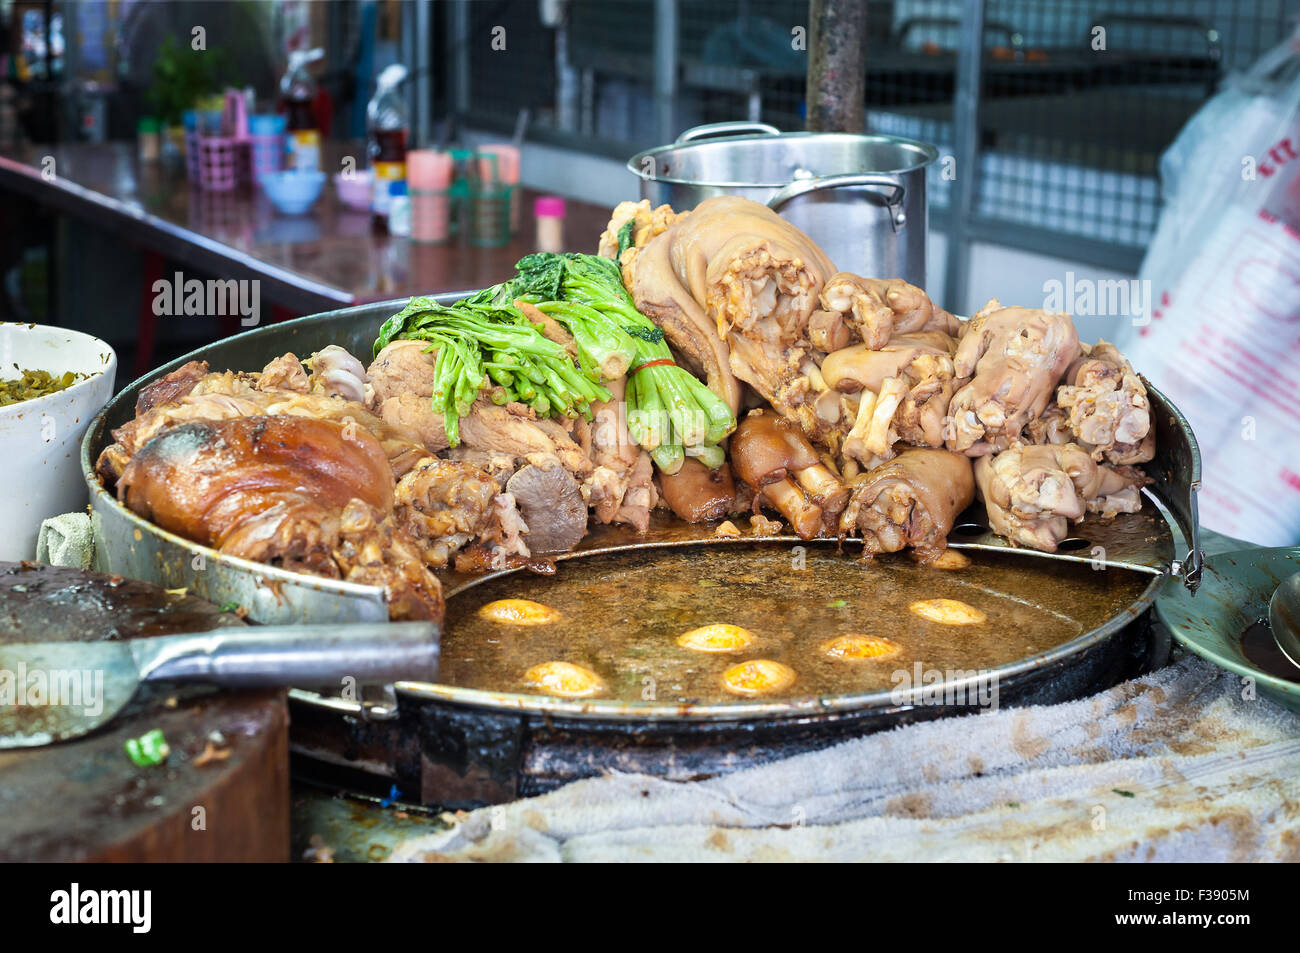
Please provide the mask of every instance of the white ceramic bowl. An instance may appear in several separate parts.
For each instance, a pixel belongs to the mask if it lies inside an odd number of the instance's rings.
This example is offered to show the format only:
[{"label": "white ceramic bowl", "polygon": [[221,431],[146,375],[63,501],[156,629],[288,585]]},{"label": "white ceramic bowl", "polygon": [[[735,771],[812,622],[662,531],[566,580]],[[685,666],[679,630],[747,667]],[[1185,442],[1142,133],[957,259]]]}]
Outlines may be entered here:
[{"label": "white ceramic bowl", "polygon": [[40,398],[0,407],[0,466],[4,475],[0,483],[0,560],[34,559],[38,532],[44,518],[84,508],[88,497],[79,464],[80,442],[90,422],[113,395],[117,358],[109,344],[84,333],[49,326],[0,322],[0,379],[14,379],[24,370],[45,370],[56,377],[68,371],[88,375],[68,388]]},{"label": "white ceramic bowl", "polygon": [[259,182],[277,211],[285,215],[300,215],[309,211],[321,194],[327,174],[317,171],[283,170],[275,172],[264,173],[259,177]]},{"label": "white ceramic bowl", "polygon": [[341,172],[333,174],[337,194],[340,201],[350,209],[360,211],[370,211],[372,200],[371,172],[367,170],[357,170],[348,175]]}]

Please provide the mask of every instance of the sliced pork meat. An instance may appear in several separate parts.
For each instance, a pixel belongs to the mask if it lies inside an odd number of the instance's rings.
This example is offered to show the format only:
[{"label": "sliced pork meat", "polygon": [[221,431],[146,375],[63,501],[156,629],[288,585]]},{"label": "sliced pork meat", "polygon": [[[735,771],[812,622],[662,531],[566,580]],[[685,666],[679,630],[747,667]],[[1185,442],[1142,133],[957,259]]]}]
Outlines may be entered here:
[{"label": "sliced pork meat", "polygon": [[306,363],[307,367],[291,351],[269,362],[252,383],[253,389],[261,391],[282,391],[303,394],[314,393],[326,396],[335,396],[362,404],[366,399],[366,372],[362,363],[345,349],[336,345],[329,345],[311,356]]},{"label": "sliced pork meat", "polygon": [[627,428],[625,394],[627,378],[621,377],[606,383],[611,393],[611,400],[592,404],[593,420],[586,430],[584,451],[591,459],[595,469],[583,479],[581,491],[596,520],[601,523],[619,522],[630,525],[639,532],[647,531],[651,511],[658,501],[650,455],[632,440]]},{"label": "sliced pork meat", "polygon": [[486,525],[480,533],[480,543],[490,555],[491,564],[496,568],[504,568],[517,558],[526,558],[532,555],[525,541],[529,528],[523,519],[513,495],[508,492],[502,492],[493,497],[492,512]]},{"label": "sliced pork meat", "polygon": [[654,482],[654,467],[649,453],[642,452],[632,467],[623,477],[624,486],[622,499],[614,515],[613,521],[631,526],[638,532],[643,533],[648,529],[651,511],[659,504],[659,495]]},{"label": "sliced pork meat", "polygon": [[900,279],[877,279],[841,272],[829,277],[820,296],[821,305],[827,311],[841,316],[846,330],[852,332],[866,347],[875,349],[885,346],[894,335],[930,331],[939,331],[956,336],[960,324],[954,316],[935,305],[923,290]]},{"label": "sliced pork meat", "polygon": [[835,270],[827,258],[805,234],[762,205],[743,198],[726,196],[708,199],[648,243],[627,266],[630,290],[639,309],[660,326],[688,368],[704,375],[710,387],[737,412],[742,401],[738,380],[749,384],[784,416],[798,420],[809,387],[800,370],[811,348],[805,331],[825,281]]},{"label": "sliced pork meat", "polygon": [[821,535],[827,525],[834,526],[835,520],[847,502],[849,492],[837,475],[826,466],[799,428],[771,411],[753,410],[743,419],[731,439],[730,456],[734,474],[755,491],[754,510],[763,502],[780,511],[801,538],[808,539]]},{"label": "sliced pork meat", "polygon": [[1080,445],[1090,450],[1094,459],[1120,465],[1142,463],[1153,459],[1155,450],[1149,399],[1145,385],[1129,363],[1111,343],[1102,340],[1090,348],[1084,346],[1084,353],[1069,368],[1065,380],[1057,390],[1056,401],[1066,415],[1066,423]]},{"label": "sliced pork meat", "polygon": [[200,381],[209,374],[209,365],[204,361],[191,361],[142,388],[137,398],[135,415],[139,416],[149,412],[156,406],[173,402],[190,393]]},{"label": "sliced pork meat", "polygon": [[[502,407],[480,396],[460,422],[460,448],[491,454],[503,454],[522,459],[542,455],[559,460],[575,477],[584,478],[594,470],[593,462],[573,436],[574,422],[537,418],[531,408],[514,402]],[[383,418],[389,425],[420,436],[430,453],[447,449],[444,420],[433,409],[427,398],[408,394],[400,394],[382,401]]]},{"label": "sliced pork meat", "polygon": [[729,465],[725,462],[719,468],[711,470],[697,459],[687,458],[675,475],[660,474],[659,481],[664,501],[679,518],[691,523],[697,523],[723,519],[732,512],[736,497],[736,488]]},{"label": "sliced pork meat", "polygon": [[587,508],[576,480],[566,469],[556,464],[541,466],[531,464],[518,470],[507,483],[506,489],[511,494],[528,529],[525,540],[532,554],[549,554],[567,552],[573,549],[587,533]]},{"label": "sliced pork meat", "polygon": [[427,342],[399,339],[385,346],[373,360],[366,372],[370,386],[369,406],[378,412],[386,400],[402,396],[431,397],[435,384],[436,349],[426,352],[430,346]]},{"label": "sliced pork meat", "polygon": [[520,458],[507,453],[477,450],[462,446],[444,452],[441,456],[446,459],[470,464],[492,476],[503,491],[508,480],[525,462]]},{"label": "sliced pork meat", "polygon": [[267,391],[279,390],[307,394],[311,389],[311,384],[307,373],[299,359],[293,353],[289,352],[269,362],[263,369],[254,386],[256,390]]},{"label": "sliced pork meat", "polygon": [[944,429],[946,448],[976,457],[1001,450],[1016,440],[1029,421],[1044,412],[1060,379],[1081,352],[1077,334],[1069,315],[1017,307],[1005,308],[994,299],[970,321],[961,338],[953,361],[955,376],[970,380],[953,395]]},{"label": "sliced pork meat", "polygon": [[386,523],[394,505],[394,477],[383,447],[368,431],[329,420],[283,416],[250,416],[224,420],[187,423],[160,432],[134,454],[118,481],[118,498],[132,511],[167,530],[234,556],[333,578],[363,579],[386,588],[392,618],[442,618],[441,584],[419,563],[405,565],[403,555],[414,550],[412,540]]},{"label": "sliced pork meat", "polygon": [[431,454],[448,449],[450,445],[446,432],[443,417],[433,410],[429,396],[410,393],[402,393],[386,398],[378,407],[378,412],[386,424],[400,430],[412,433]]},{"label": "sliced pork meat", "polygon": [[332,555],[344,581],[379,587],[384,590],[390,619],[427,619],[441,622],[445,607],[440,581],[424,565],[420,546],[389,519],[380,520],[376,511],[353,499],[345,506],[340,521],[339,542]]},{"label": "sliced pork meat", "polygon": [[923,561],[933,561],[945,552],[948,536],[957,517],[974,499],[975,488],[971,462],[968,457],[945,450],[909,447],[901,451],[897,457],[850,480],[851,497],[840,518],[840,536],[862,534],[865,557],[912,548]]},{"label": "sliced pork meat", "polygon": [[493,476],[471,464],[430,458],[421,462],[398,482],[395,489],[394,522],[405,529],[418,544],[425,562],[436,569],[448,565],[454,553],[473,540],[485,536],[509,550],[508,555],[530,555],[518,536],[522,530],[509,514],[514,508],[514,500],[501,492],[501,487]]},{"label": "sliced pork meat", "polygon": [[[501,406],[481,395],[459,422],[461,448],[488,453],[504,454],[523,459],[539,454],[550,455],[581,480],[596,469],[590,456],[575,436],[580,424],[572,420],[538,418],[532,408],[520,403],[511,403]],[[386,347],[371,369],[375,399],[383,420],[392,427],[417,436],[429,453],[446,451],[449,447],[443,417],[434,410],[427,394],[402,391],[389,393],[402,380],[419,374],[420,355],[410,349],[393,350],[400,341]],[[379,368],[381,358],[388,362]]]},{"label": "sliced pork meat", "polygon": [[589,475],[594,469],[593,463],[574,439],[568,425],[555,419],[537,419],[530,409],[521,405],[499,406],[481,399],[472,406],[470,414],[460,421],[461,444],[472,449],[512,454],[526,458],[538,454],[553,456],[572,474],[581,479]]}]

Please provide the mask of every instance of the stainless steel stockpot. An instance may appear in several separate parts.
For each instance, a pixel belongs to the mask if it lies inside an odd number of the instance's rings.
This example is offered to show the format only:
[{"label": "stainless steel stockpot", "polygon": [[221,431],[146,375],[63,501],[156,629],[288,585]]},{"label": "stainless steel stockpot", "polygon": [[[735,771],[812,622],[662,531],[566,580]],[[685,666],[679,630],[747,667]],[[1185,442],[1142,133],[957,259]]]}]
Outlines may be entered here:
[{"label": "stainless steel stockpot", "polygon": [[926,167],[938,158],[938,150],[930,144],[893,136],[803,132],[785,133],[762,123],[735,122],[706,125],[687,130],[673,144],[642,152],[630,159],[627,168],[641,179],[641,195],[655,205],[666,203],[681,212],[717,195],[739,195],[767,205],[809,235],[839,269],[873,277],[901,277],[924,288],[926,280]]}]

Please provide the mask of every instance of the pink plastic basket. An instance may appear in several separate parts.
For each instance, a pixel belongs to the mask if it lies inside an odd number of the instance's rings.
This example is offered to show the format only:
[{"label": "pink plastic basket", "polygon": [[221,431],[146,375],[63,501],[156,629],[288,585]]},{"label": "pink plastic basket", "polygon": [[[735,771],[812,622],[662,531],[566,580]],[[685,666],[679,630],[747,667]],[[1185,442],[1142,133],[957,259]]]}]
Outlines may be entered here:
[{"label": "pink plastic basket", "polygon": [[189,182],[197,184],[200,179],[199,134],[197,130],[186,130],[185,137],[185,154],[187,178]]},{"label": "pink plastic basket", "polygon": [[248,144],[229,137],[214,137],[200,136],[199,141],[199,185],[206,191],[230,191],[249,177],[249,165]]}]

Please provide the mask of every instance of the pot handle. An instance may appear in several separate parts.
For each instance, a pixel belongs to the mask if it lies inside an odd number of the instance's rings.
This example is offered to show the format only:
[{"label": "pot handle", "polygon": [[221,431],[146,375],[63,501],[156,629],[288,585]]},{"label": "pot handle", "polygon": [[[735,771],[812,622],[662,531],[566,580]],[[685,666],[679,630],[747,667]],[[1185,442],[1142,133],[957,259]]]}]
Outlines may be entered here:
[{"label": "pot handle", "polygon": [[743,121],[729,121],[700,125],[687,129],[678,136],[675,144],[683,144],[698,138],[754,132],[766,135],[780,135],[780,131],[775,127],[766,123]]},{"label": "pot handle", "polygon": [[867,174],[843,174],[813,178],[796,179],[781,189],[767,203],[772,210],[779,211],[781,207],[796,198],[809,193],[826,189],[864,187],[882,190],[885,204],[889,210],[891,224],[895,233],[906,224],[906,215],[903,208],[905,190],[902,184],[886,176]]}]

